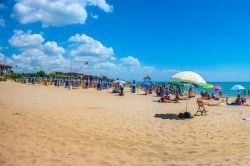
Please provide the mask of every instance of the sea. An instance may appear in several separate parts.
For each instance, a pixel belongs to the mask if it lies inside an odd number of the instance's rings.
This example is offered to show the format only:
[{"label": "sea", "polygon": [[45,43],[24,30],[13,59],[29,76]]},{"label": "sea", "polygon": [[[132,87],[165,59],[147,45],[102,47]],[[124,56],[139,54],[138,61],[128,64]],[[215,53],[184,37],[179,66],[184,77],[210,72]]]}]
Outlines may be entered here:
[{"label": "sea", "polygon": [[[250,91],[250,82],[208,82],[206,83],[211,84],[215,86],[221,86],[223,90],[222,89],[223,96],[237,96],[238,94],[238,91],[229,90],[235,85],[241,85],[246,88],[246,92]],[[195,91],[199,92],[207,90],[209,94],[213,93],[215,94],[219,92],[216,92],[212,89],[204,89],[204,88],[199,86],[199,87],[194,88],[195,90]],[[244,92],[242,89],[239,93],[242,96],[244,96]],[[250,96],[248,96],[248,93],[245,97],[250,97]]]},{"label": "sea", "polygon": [[[246,92],[246,96],[244,97],[250,98],[250,95],[248,95],[248,91],[250,91],[250,82],[207,82],[207,84],[212,84],[214,86],[221,86],[222,88],[222,95],[225,96],[229,96],[236,97],[238,94],[242,96],[243,98],[244,94],[244,92],[242,89],[240,92],[236,91],[230,90],[233,86],[238,85],[243,85],[241,86],[245,87]],[[193,88],[193,90],[199,93],[202,91],[206,91],[210,94],[214,93],[215,95],[219,93],[219,92],[212,89],[206,89],[201,86],[197,86]],[[153,83],[160,84],[165,84],[171,82],[171,81],[166,82],[158,81],[153,81]],[[183,90],[186,91],[190,85],[184,84]],[[139,83],[143,83],[141,82],[136,82]]]},{"label": "sea", "polygon": [[[250,95],[248,95],[248,90],[250,91],[250,82],[207,82],[207,84],[211,84],[215,86],[221,86],[223,90],[222,91],[223,96],[237,96],[239,93],[243,98],[244,94],[244,92],[242,89],[240,92],[236,91],[230,90],[234,85],[241,85],[246,88],[245,89],[247,94],[245,97],[246,97],[250,98]],[[199,93],[202,91],[206,91],[210,94],[215,93],[213,94],[217,94],[219,93],[212,89],[206,89],[201,86],[196,86],[198,87],[194,87],[193,90]],[[186,83],[183,89],[185,92],[188,88],[188,86]],[[154,83],[160,84],[169,83],[167,82],[161,82],[159,81]]]}]

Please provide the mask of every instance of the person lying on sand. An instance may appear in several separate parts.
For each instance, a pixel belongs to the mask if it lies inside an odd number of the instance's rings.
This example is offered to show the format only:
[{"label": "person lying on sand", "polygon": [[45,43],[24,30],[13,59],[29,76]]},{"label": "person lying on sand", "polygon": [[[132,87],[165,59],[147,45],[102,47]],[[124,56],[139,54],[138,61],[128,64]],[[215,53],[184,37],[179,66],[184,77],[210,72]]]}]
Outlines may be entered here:
[{"label": "person lying on sand", "polygon": [[171,100],[170,95],[166,96],[163,96],[159,101],[159,102],[166,103],[178,103],[180,99],[178,94],[176,94],[174,99],[172,99]]},{"label": "person lying on sand", "polygon": [[212,92],[211,98],[214,100],[220,100],[220,98],[216,96],[215,97],[213,93]]},{"label": "person lying on sand", "polygon": [[228,98],[226,98],[226,101],[227,105],[244,105],[246,102],[246,98],[239,97],[241,96],[239,95],[238,95],[234,102],[229,103],[228,100]]},{"label": "person lying on sand", "polygon": [[190,98],[190,97],[182,93],[179,95],[179,99],[182,100],[189,100]]}]

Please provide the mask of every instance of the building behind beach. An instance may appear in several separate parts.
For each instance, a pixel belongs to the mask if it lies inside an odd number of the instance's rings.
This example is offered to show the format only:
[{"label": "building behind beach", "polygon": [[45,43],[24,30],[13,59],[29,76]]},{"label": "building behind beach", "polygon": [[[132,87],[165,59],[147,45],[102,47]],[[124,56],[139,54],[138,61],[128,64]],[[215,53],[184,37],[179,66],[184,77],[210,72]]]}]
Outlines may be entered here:
[{"label": "building behind beach", "polygon": [[4,76],[3,75],[12,73],[12,66],[3,64],[0,64],[0,76]]}]

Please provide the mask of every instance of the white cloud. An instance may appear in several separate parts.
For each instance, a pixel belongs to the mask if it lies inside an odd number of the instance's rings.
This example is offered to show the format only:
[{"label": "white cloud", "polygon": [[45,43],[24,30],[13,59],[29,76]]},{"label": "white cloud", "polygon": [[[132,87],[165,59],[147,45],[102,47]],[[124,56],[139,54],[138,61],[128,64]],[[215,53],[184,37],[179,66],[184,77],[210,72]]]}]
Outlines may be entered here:
[{"label": "white cloud", "polygon": [[110,58],[111,61],[116,61],[116,57],[113,56],[111,57]]},{"label": "white cloud", "polygon": [[100,42],[84,34],[80,35],[81,34],[77,34],[75,35],[70,37],[68,41],[72,43],[73,43],[73,47],[69,54],[72,56],[80,56],[84,57],[88,56],[101,58],[105,58],[112,57],[114,54],[114,52],[112,47],[106,47]]},{"label": "white cloud", "polygon": [[119,66],[117,64],[109,62],[100,62],[102,63],[98,63],[93,66],[94,69],[109,70],[114,70],[118,69]]},{"label": "white cloud", "polygon": [[[68,45],[65,46],[65,48],[60,46],[54,41],[46,41],[41,34],[34,34],[30,31],[25,32],[20,30],[16,30],[11,38],[9,42],[12,46],[18,49],[21,53],[14,54],[9,58],[12,65],[18,65],[19,71],[30,72],[34,72],[36,66],[36,70],[43,70],[48,71],[50,67],[51,70],[70,71],[71,69],[71,63],[72,65],[72,71],[79,72],[83,71],[83,61],[89,61],[89,73],[98,75],[101,74],[114,78],[118,77],[122,79],[131,80],[135,79],[140,80],[147,74],[153,75],[160,71],[151,66],[145,66],[141,64],[138,58],[131,56],[124,57],[116,60],[112,47],[106,47],[99,41],[91,37],[84,34],[77,34],[68,38]],[[165,76],[161,76],[161,78],[168,78]]]},{"label": "white cloud", "polygon": [[128,66],[137,67],[135,66],[140,66],[140,61],[138,59],[131,56],[129,56],[127,57],[121,58],[122,65],[123,64]]},{"label": "white cloud", "polygon": [[11,64],[13,61],[9,58],[4,55],[5,54],[0,53],[0,63]]},{"label": "white cloud", "polygon": [[34,72],[34,67],[46,67],[47,69],[50,67],[58,68],[62,68],[64,66],[69,64],[68,60],[64,57],[64,55],[65,51],[63,47],[58,46],[56,42],[54,41],[48,41],[44,43],[44,38],[39,34],[32,34],[30,30],[26,32],[19,30],[15,30],[13,36],[9,39],[9,43],[14,47],[20,49],[21,53],[12,55],[11,58],[13,61],[14,65],[19,65],[17,66],[25,71],[33,70]]},{"label": "white cloud", "polygon": [[0,18],[0,27],[5,27],[5,20],[2,18]]},{"label": "white cloud", "polygon": [[57,45],[57,43],[53,41],[51,42],[49,41],[45,43],[43,49],[45,53],[51,55],[55,55],[64,54],[65,52],[64,48]]},{"label": "white cloud", "polygon": [[155,67],[151,66],[144,66],[143,69],[147,71],[151,71],[149,72],[156,70]]},{"label": "white cloud", "polygon": [[21,30],[14,30],[14,34],[9,40],[10,45],[14,47],[21,48],[33,48],[41,46],[41,45],[44,41],[44,38],[39,34],[31,34],[31,32],[30,30],[26,32],[25,32]]},{"label": "white cloud", "polygon": [[34,67],[43,68],[45,68],[47,71],[49,67],[60,69],[65,65],[69,65],[68,61],[64,58],[62,54],[53,55],[49,54],[46,54],[43,50],[35,48],[30,48],[32,49],[27,49],[23,51],[23,52],[19,54],[15,54],[11,57],[18,66],[18,67],[23,69],[25,71],[34,70]]},{"label": "white cloud", "polygon": [[14,4],[12,17],[16,18],[20,23],[24,24],[37,22],[41,22],[44,27],[51,26],[61,26],[69,24],[84,24],[86,20],[88,15],[86,9],[87,6],[95,6],[106,12],[111,12],[114,8],[104,0],[19,0],[15,5]]},{"label": "white cloud", "polygon": [[0,62],[3,61],[4,57],[4,56],[1,52],[0,54]]},{"label": "white cloud", "polygon": [[108,4],[107,4],[105,0],[87,0],[87,3],[92,6],[98,6],[98,7],[106,12],[112,12],[113,10],[113,6],[112,6]]},{"label": "white cloud", "polygon": [[98,19],[98,15],[92,15],[90,16],[94,19]]}]

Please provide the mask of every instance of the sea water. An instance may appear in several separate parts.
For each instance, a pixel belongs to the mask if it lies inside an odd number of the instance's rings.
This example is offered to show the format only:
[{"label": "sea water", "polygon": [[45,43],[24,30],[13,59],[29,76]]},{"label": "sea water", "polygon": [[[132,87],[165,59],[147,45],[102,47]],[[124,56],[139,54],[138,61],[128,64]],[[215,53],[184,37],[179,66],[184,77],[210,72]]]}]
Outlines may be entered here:
[{"label": "sea water", "polygon": [[[211,84],[215,86],[221,86],[222,88],[222,92],[223,96],[236,96],[238,95],[238,91],[230,90],[234,85],[241,85],[246,88],[246,97],[250,97],[247,92],[248,92],[248,89],[250,92],[250,82],[208,82],[208,84]],[[206,90],[211,94],[211,93],[218,94],[218,92],[217,92],[212,89],[203,89],[205,88],[198,86],[200,87],[194,88],[194,89],[199,92],[203,91],[207,91]],[[244,96],[244,90],[240,90],[239,93],[242,96]]]}]

